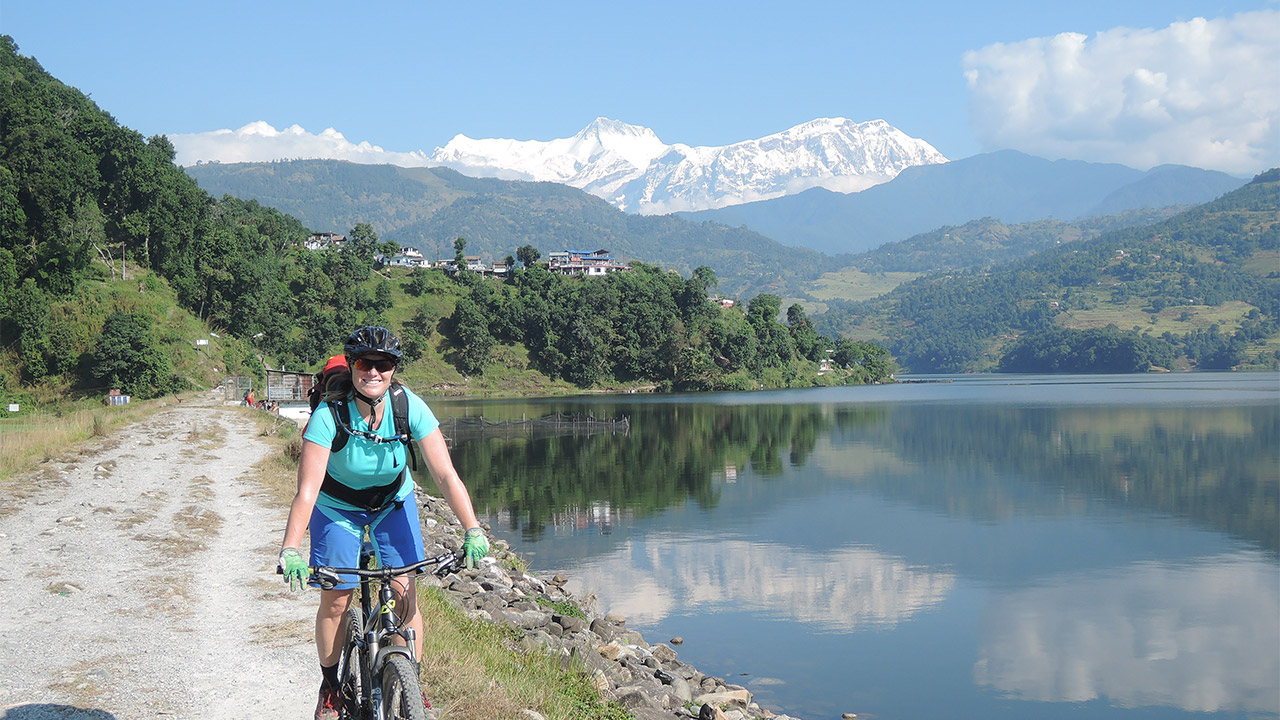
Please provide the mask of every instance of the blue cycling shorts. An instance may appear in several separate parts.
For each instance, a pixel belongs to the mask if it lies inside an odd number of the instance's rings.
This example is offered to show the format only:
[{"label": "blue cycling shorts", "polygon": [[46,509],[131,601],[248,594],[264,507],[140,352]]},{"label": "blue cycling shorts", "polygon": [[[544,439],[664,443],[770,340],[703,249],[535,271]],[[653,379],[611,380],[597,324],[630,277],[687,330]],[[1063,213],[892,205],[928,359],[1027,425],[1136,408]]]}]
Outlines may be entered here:
[{"label": "blue cycling shorts", "polygon": [[[421,529],[415,496],[411,495],[401,503],[395,503],[377,513],[354,510],[346,510],[316,505],[310,521],[310,564],[314,567],[357,567],[364,534],[364,527],[368,527],[380,567],[394,567],[412,564],[425,559]],[[352,589],[358,585],[358,578],[353,575],[341,575],[343,582],[334,589]]]}]

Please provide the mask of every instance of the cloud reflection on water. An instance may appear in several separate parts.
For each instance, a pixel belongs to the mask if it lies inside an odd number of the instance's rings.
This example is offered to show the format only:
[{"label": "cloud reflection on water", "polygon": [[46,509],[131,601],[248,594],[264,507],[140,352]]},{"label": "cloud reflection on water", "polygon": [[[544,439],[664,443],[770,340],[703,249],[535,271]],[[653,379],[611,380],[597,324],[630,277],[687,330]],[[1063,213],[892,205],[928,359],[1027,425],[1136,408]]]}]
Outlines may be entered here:
[{"label": "cloud reflection on water", "polygon": [[578,568],[570,586],[577,593],[589,588],[599,595],[603,608],[623,613],[634,624],[653,625],[672,615],[702,613],[718,608],[750,611],[816,625],[828,631],[849,632],[864,626],[892,626],[942,601],[956,583],[954,574],[910,565],[901,559],[862,547],[839,548],[818,556],[778,544],[727,539],[701,540],[658,534],[642,542],[629,540],[610,553]]},{"label": "cloud reflection on water", "polygon": [[1101,699],[1124,708],[1167,706],[1197,712],[1238,711],[1280,713],[1280,584],[1276,566],[1253,552],[1206,558],[1191,564],[1138,564],[1119,571],[1061,576],[1053,584],[1026,588],[995,598],[984,614],[974,680],[1017,699],[1052,702],[1080,702]]}]

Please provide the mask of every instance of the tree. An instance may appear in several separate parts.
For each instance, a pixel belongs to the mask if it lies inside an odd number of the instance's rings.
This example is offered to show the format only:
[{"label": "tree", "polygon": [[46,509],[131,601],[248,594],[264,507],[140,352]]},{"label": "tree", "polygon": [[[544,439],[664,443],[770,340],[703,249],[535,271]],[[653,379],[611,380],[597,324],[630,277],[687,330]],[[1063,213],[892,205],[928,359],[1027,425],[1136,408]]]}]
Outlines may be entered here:
[{"label": "tree", "polygon": [[454,240],[453,246],[455,251],[455,263],[458,271],[461,272],[467,269],[466,257],[464,252],[467,242],[465,238],[459,237]]},{"label": "tree", "polygon": [[427,312],[426,307],[419,307],[412,318],[404,325],[400,334],[405,358],[410,362],[418,359],[428,350],[428,343],[435,333],[437,318]]},{"label": "tree", "polygon": [[127,394],[145,398],[158,396],[168,391],[170,380],[170,366],[168,356],[156,345],[152,330],[152,319],[144,314],[115,311],[107,318],[93,355],[92,376],[110,387],[117,387]]},{"label": "tree", "polygon": [[531,245],[527,244],[519,247],[516,252],[516,256],[524,268],[532,267],[541,257],[539,250]]},{"label": "tree", "polygon": [[379,239],[377,234],[369,223],[359,222],[348,233],[346,246],[347,250],[354,250],[359,256],[371,258],[379,248]]},{"label": "tree", "polygon": [[836,366],[854,371],[860,382],[880,382],[889,380],[897,370],[896,365],[885,349],[873,343],[843,338],[836,342],[832,359]]},{"label": "tree", "polygon": [[797,303],[790,306],[787,311],[788,323],[790,334],[797,352],[802,356],[816,362],[820,361],[825,354],[828,341],[817,333],[801,305]]},{"label": "tree", "polygon": [[488,318],[478,305],[468,297],[458,299],[451,321],[456,352],[458,369],[465,374],[481,374],[496,343],[488,328],[489,322]]},{"label": "tree", "polygon": [[46,330],[48,322],[48,300],[46,295],[32,278],[24,279],[13,299],[11,319],[14,333],[17,337],[19,355],[29,377],[38,380],[44,378],[48,372],[46,357],[49,347],[49,340]]},{"label": "tree", "polygon": [[419,297],[431,291],[431,272],[425,268],[419,267],[411,271],[405,290],[407,293],[415,297]]}]

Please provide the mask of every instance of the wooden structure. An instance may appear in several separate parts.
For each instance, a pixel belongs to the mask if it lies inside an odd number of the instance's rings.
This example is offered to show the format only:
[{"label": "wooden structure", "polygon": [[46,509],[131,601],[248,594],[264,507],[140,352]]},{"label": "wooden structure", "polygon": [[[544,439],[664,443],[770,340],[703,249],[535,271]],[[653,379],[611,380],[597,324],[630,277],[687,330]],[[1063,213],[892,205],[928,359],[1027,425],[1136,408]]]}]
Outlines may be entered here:
[{"label": "wooden structure", "polygon": [[267,381],[266,395],[261,399],[279,402],[302,402],[306,400],[314,381],[314,373],[267,369],[266,373]]}]

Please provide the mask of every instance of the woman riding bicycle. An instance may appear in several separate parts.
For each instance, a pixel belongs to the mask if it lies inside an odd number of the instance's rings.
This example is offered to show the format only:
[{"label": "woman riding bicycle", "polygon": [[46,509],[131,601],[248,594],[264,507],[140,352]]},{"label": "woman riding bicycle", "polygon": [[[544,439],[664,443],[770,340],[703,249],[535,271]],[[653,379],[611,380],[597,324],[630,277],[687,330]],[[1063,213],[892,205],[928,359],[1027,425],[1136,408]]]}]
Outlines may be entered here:
[{"label": "woman riding bicycle", "polygon": [[[315,409],[306,428],[297,479],[297,490],[290,509],[279,565],[291,587],[301,587],[310,566],[356,567],[366,527],[375,547],[379,564],[385,567],[408,565],[425,559],[413,480],[408,471],[408,443],[415,441],[438,488],[465,529],[463,548],[470,566],[488,554],[488,543],[475,515],[469,494],[453,465],[436,417],[424,402],[393,378],[403,356],[398,338],[384,327],[361,327],[348,337],[343,350],[351,374],[337,373],[325,388],[324,402]],[[337,670],[344,634],[343,620],[357,582],[344,576],[347,581],[331,590],[321,589],[315,636],[323,676],[315,717],[319,720],[336,720],[341,702]],[[403,599],[405,624],[415,630],[415,657],[421,657],[423,630],[414,581],[402,576],[395,580],[397,596]],[[393,414],[393,394],[403,392],[407,398],[409,438],[399,438]],[[309,564],[297,551],[309,525],[311,539]]]}]

